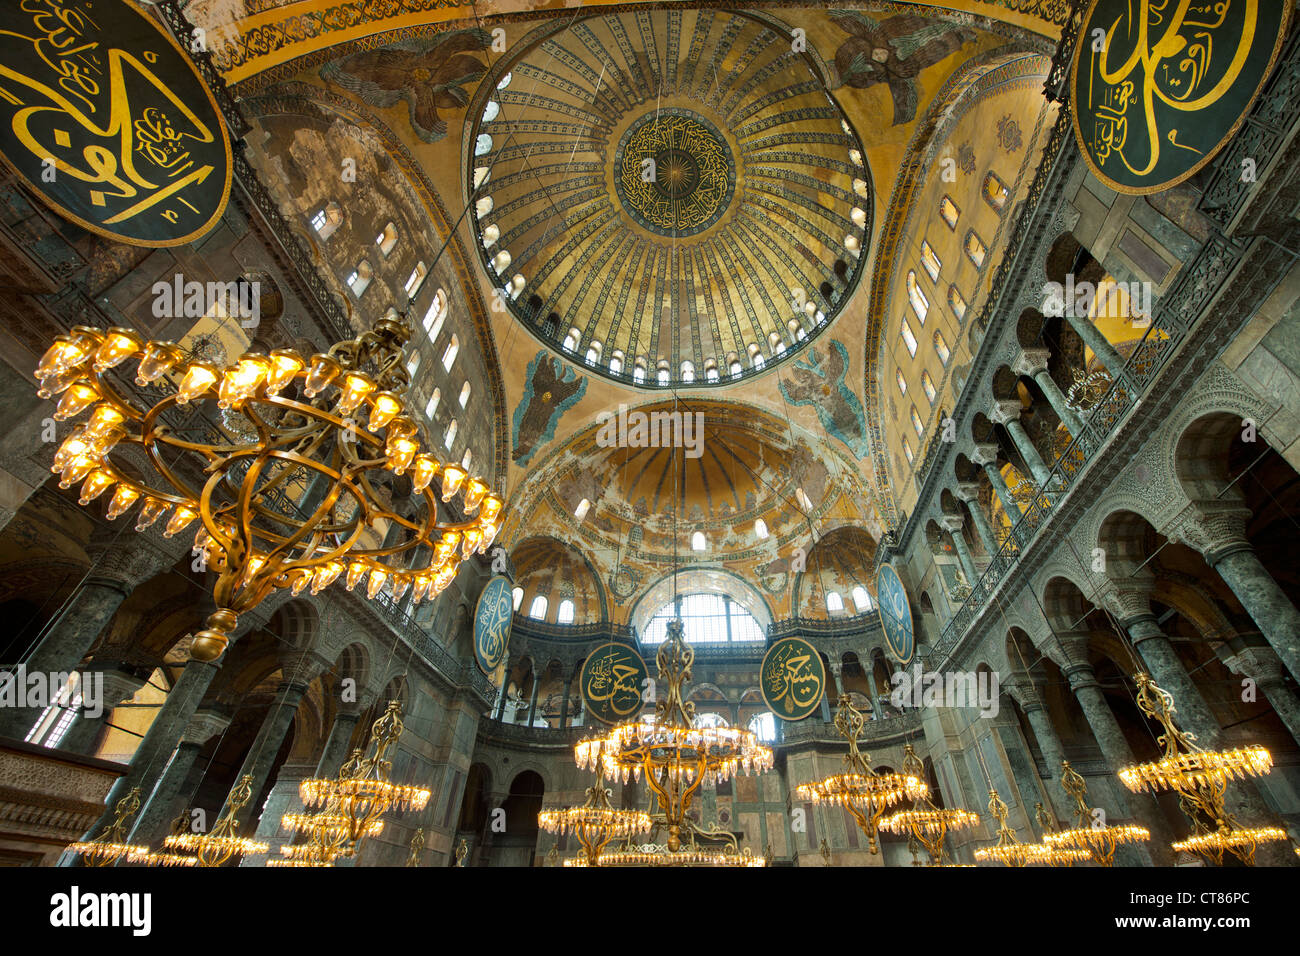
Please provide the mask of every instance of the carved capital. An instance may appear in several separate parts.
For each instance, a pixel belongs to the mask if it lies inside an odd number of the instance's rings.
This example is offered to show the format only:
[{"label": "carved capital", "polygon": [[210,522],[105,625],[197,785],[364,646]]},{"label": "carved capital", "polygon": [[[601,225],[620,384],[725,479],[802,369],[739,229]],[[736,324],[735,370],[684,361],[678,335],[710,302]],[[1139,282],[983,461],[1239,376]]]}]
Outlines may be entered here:
[{"label": "carved capital", "polygon": [[1281,685],[1285,675],[1282,663],[1270,646],[1251,646],[1223,659],[1232,672],[1255,680],[1261,686],[1266,688]]},{"label": "carved capital", "polygon": [[230,714],[210,709],[204,709],[196,712],[191,718],[184,731],[180,742],[195,744],[201,746],[214,737],[223,733],[230,723],[232,718]]},{"label": "carved capital", "polygon": [[963,526],[963,518],[959,515],[943,515],[939,520],[939,525],[953,535],[960,534]]},{"label": "carved capital", "polygon": [[993,401],[990,407],[990,418],[997,423],[1006,425],[1011,422],[1019,421],[1021,409],[1021,402],[1016,399],[998,399]]},{"label": "carved capital", "polygon": [[1043,704],[1031,677],[1022,673],[1013,673],[1002,680],[1001,685],[1016,702],[1023,712],[1027,714],[1033,711],[1043,709]]},{"label": "carved capital", "polygon": [[1101,603],[1110,610],[1124,627],[1129,628],[1135,621],[1152,616],[1152,610],[1150,605],[1151,585],[1138,579],[1126,581],[1122,586],[1112,582],[1107,584],[1098,596]]},{"label": "carved capital", "polygon": [[107,540],[93,538],[87,546],[87,552],[91,560],[91,567],[86,578],[86,583],[114,588],[128,595],[140,584],[163,571],[177,560],[174,556],[156,547],[138,534]]},{"label": "carved capital", "polygon": [[973,451],[971,455],[971,460],[975,463],[981,465],[993,465],[995,468],[998,456],[998,446],[994,443],[979,443],[974,445]]},{"label": "carved capital", "polygon": [[1193,510],[1167,535],[1172,540],[1179,541],[1200,552],[1211,566],[1231,553],[1252,548],[1245,535],[1246,522],[1251,516],[1250,510],[1239,502],[1227,501],[1200,501],[1193,503]]},{"label": "carved capital", "polygon": [[969,504],[974,504],[978,502],[980,487],[977,482],[958,482],[954,490],[956,497],[960,500]]},{"label": "carved capital", "polygon": [[1072,672],[1086,671],[1090,679],[1094,679],[1092,673],[1092,667],[1088,660],[1088,649],[1090,642],[1090,635],[1086,632],[1077,631],[1073,632],[1058,632],[1055,636],[1055,643],[1061,654],[1062,668],[1070,678],[1073,687],[1073,681]]},{"label": "carved capital", "polygon": [[1040,372],[1047,372],[1050,351],[1045,348],[1021,348],[1019,352],[1011,366],[1012,371],[1019,375],[1024,375],[1032,378]]}]

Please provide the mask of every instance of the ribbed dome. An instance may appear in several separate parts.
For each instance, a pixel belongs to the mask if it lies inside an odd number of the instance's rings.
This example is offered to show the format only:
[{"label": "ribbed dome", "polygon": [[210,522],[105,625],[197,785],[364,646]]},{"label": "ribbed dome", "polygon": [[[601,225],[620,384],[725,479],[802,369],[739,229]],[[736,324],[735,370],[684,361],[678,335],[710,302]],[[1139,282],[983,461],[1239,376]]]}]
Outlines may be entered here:
[{"label": "ribbed dome", "polygon": [[826,90],[818,66],[782,26],[746,14],[670,10],[585,18],[539,32],[497,66],[472,135],[468,177],[477,186],[476,219],[485,264],[516,316],[548,344],[608,375],[639,384],[722,384],[771,366],[809,342],[847,299],[857,277],[871,225],[870,187],[859,140]]}]

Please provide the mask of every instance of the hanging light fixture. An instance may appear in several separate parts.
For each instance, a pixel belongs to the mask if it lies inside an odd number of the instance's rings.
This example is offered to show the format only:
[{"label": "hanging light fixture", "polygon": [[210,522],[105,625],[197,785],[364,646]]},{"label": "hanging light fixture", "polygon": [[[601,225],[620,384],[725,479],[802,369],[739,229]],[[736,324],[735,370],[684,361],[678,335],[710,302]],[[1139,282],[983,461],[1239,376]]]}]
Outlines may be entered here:
[{"label": "hanging light fixture", "polygon": [[[288,349],[246,354],[225,369],[188,358],[171,342],[147,342],[133,330],[78,327],[56,338],[37,366],[41,398],[62,397],[54,417],[66,421],[91,408],[88,422],[60,445],[52,470],[62,475],[61,488],[80,484],[83,507],[112,489],[107,516],[113,520],[139,505],[137,531],[166,519],[164,535],[169,538],[201,519],[195,545],[218,575],[213,594],[217,607],[192,643],[191,656],[204,662],[219,659],[240,616],[277,589],[320,591],[346,571],[348,590],[368,575],[367,596],[377,598],[386,584],[404,588],[414,580],[418,597],[434,597],[449,585],[461,560],[492,545],[504,503],[476,478],[467,484],[477,518],[456,522],[439,517],[437,496],[428,487],[436,471],[444,471],[443,502],[463,487],[465,471],[420,451],[415,420],[402,414],[409,377],[404,347],[412,335],[405,313],[377,320],[373,329],[308,359]],[[414,465],[413,495],[422,505],[415,517],[400,515],[376,488],[384,472],[401,475]],[[209,417],[181,414],[181,406],[210,401],[237,418],[238,427],[224,427]],[[122,448],[142,451],[156,475],[146,480],[120,460]],[[401,540],[386,547],[373,540],[399,528]],[[134,381],[126,372],[129,359],[137,360]]]},{"label": "hanging light fixture", "polygon": [[1104,867],[1112,867],[1117,846],[1148,841],[1151,835],[1147,828],[1136,825],[1110,825],[1095,817],[1087,802],[1087,785],[1082,777],[1063,759],[1062,764],[1061,786],[1075,802],[1076,825],[1071,829],[1045,834],[1044,841],[1056,847],[1072,847],[1086,851],[1095,862]]},{"label": "hanging light fixture", "polygon": [[[948,833],[954,830],[974,826],[979,822],[978,814],[958,808],[939,808],[932,800],[928,791],[914,801],[911,808],[895,812],[879,821],[879,828],[892,833],[909,835],[909,846],[914,841],[926,850],[932,867],[952,865],[946,858],[945,842]],[[924,775],[924,766],[909,741],[905,746],[902,774],[919,778]]]},{"label": "hanging light fixture", "polygon": [[[988,807],[991,815],[998,821],[997,840],[993,846],[975,849],[974,858],[979,862],[996,861],[1010,867],[1021,867],[1031,864],[1044,864],[1060,858],[1051,846],[1045,843],[1029,844],[1021,842],[1007,824],[1009,808],[999,795],[996,789],[990,789]],[[1086,859],[1088,855],[1080,850],[1079,859]]]},{"label": "hanging light fixture", "polygon": [[249,854],[266,853],[269,849],[268,844],[237,835],[239,823],[236,817],[239,811],[251,801],[253,776],[246,773],[231,791],[221,814],[209,833],[198,833],[188,832],[169,835],[164,842],[164,847],[169,850],[179,850],[193,855],[200,866],[209,867],[222,866],[237,856]]},{"label": "hanging light fixture", "polygon": [[583,806],[542,810],[538,816],[539,826],[548,832],[560,834],[573,831],[583,849],[586,866],[597,866],[602,852],[609,842],[616,837],[628,837],[636,833],[648,832],[651,828],[650,814],[638,810],[616,809],[609,803],[610,791],[603,786],[605,757],[602,750],[597,756],[595,783],[587,789],[587,801]]},{"label": "hanging light fixture", "polygon": [[146,861],[149,855],[149,847],[128,843],[129,829],[128,822],[139,808],[141,792],[139,786],[130,790],[127,795],[118,801],[114,809],[115,819],[98,837],[91,840],[74,842],[67,847],[68,851],[79,854],[88,866],[106,866],[123,859],[133,862]]}]

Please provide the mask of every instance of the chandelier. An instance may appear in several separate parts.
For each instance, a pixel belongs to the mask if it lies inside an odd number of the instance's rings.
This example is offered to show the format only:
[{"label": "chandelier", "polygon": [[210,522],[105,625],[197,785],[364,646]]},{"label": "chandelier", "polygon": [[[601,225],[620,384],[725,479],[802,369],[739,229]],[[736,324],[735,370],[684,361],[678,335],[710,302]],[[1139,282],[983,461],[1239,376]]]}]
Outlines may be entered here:
[{"label": "chandelier", "polygon": [[609,801],[610,791],[603,786],[605,757],[602,751],[597,754],[596,782],[586,790],[587,800],[584,806],[545,810],[538,814],[539,826],[548,832],[555,833],[574,832],[583,850],[586,865],[597,866],[602,852],[612,839],[649,831],[651,827],[650,815],[642,811],[613,808]]},{"label": "chandelier", "polygon": [[130,862],[146,862],[150,854],[147,846],[127,843],[129,832],[128,822],[140,806],[141,789],[136,786],[118,801],[114,809],[115,819],[100,836],[90,840],[71,843],[66,849],[81,856],[87,866],[106,866],[125,858]]},{"label": "chandelier", "polygon": [[357,750],[335,778],[312,778],[301,781],[299,790],[302,801],[307,807],[323,807],[322,813],[305,818],[305,823],[323,844],[337,848],[337,855],[351,855],[362,838],[379,833],[383,825],[380,817],[389,811],[424,810],[432,794],[428,789],[392,783],[389,779],[392,762],[386,759],[386,753],[399,739],[404,729],[401,701],[390,700],[384,713],[374,722],[371,732],[372,754],[365,759]]},{"label": "chandelier", "polygon": [[907,774],[879,774],[871,771],[869,755],[861,752],[858,745],[865,723],[864,715],[851,703],[849,692],[841,695],[834,723],[841,735],[848,741],[849,749],[843,761],[844,770],[814,783],[798,785],[796,792],[799,799],[845,807],[868,838],[871,854],[878,854],[878,828],[883,812],[905,798],[915,800],[928,794],[928,787],[918,776]]},{"label": "chandelier", "polygon": [[1163,731],[1156,740],[1165,750],[1159,760],[1121,769],[1118,776],[1132,792],[1172,791],[1178,793],[1180,807],[1192,823],[1194,833],[1187,839],[1173,844],[1173,849],[1202,855],[1217,865],[1222,865],[1224,852],[1230,852],[1247,865],[1253,865],[1258,843],[1286,840],[1287,833],[1279,827],[1242,827],[1225,807],[1225,790],[1232,780],[1267,775],[1272,767],[1272,757],[1263,746],[1247,746],[1230,750],[1206,751],[1195,745],[1195,735],[1180,729],[1174,721],[1175,708],[1172,695],[1157,686],[1148,674],[1140,672],[1135,675],[1137,690],[1135,699],[1142,712],[1162,725]]},{"label": "chandelier", "polygon": [[[194,639],[190,656],[207,662],[220,658],[241,615],[278,588],[316,593],[342,576],[349,592],[365,578],[368,598],[387,592],[395,602],[410,588],[414,602],[438,595],[452,582],[460,560],[487,549],[497,534],[503,502],[483,481],[421,449],[416,425],[402,396],[410,382],[404,347],[412,334],[405,315],[389,314],[360,336],[307,358],[291,349],[245,354],[225,368],[188,356],[172,342],[146,341],[132,329],[77,327],[57,337],[36,368],[42,398],[61,396],[54,419],[69,420],[90,409],[86,423],[62,443],[52,464],[63,489],[79,483],[82,506],[110,492],[106,517],[115,520],[139,504],[135,529],[141,532],[165,518],[164,537],[171,537],[201,518],[194,545],[218,575],[213,594],[217,608]],[[442,503],[461,495],[465,521],[441,521],[432,480],[440,476]],[[408,476],[412,498],[422,505],[408,518],[394,502],[393,476]],[[156,476],[148,479],[122,454],[127,448],[141,452]],[[225,413],[222,421],[185,407],[209,402]],[[135,379],[127,377],[127,360],[134,360]]]},{"label": "chandelier", "polygon": [[164,840],[164,847],[169,850],[178,850],[194,855],[198,865],[206,867],[222,866],[236,856],[247,854],[266,853],[269,849],[268,844],[239,836],[237,832],[239,824],[235,815],[251,801],[253,776],[246,773],[230,792],[225,807],[209,833],[173,833]]},{"label": "chandelier", "polygon": [[[936,807],[927,790],[915,799],[910,809],[897,811],[879,821],[879,827],[887,832],[909,835],[909,847],[923,846],[929,856],[931,866],[953,865],[946,860],[945,842],[948,832],[978,824],[978,814],[958,808],[950,809]],[[909,741],[905,746],[902,774],[920,779],[924,773],[924,767]]]},{"label": "chandelier", "polygon": [[993,861],[1000,862],[1009,867],[1021,867],[1031,864],[1043,864],[1056,865],[1062,862],[1073,862],[1089,858],[1084,851],[1058,851],[1048,843],[1027,844],[1020,841],[1007,824],[1009,808],[999,795],[996,789],[989,789],[989,812],[998,822],[997,840],[994,846],[975,849],[974,856],[978,862]]},{"label": "chandelier", "polygon": [[1055,844],[1051,838],[1057,831],[1055,819],[1044,809],[1042,802],[1035,802],[1035,816],[1044,835],[1043,845],[1047,847],[1049,851],[1044,861],[1048,866],[1071,866],[1075,863],[1092,860],[1092,856],[1087,850]]},{"label": "chandelier", "polygon": [[[602,736],[581,740],[574,749],[577,765],[610,779],[645,779],[661,810],[653,821],[668,831],[664,845],[650,844],[639,849],[603,853],[599,858],[599,865],[763,865],[763,859],[739,852],[734,835],[714,828],[702,829],[688,816],[689,806],[706,779],[723,782],[738,773],[761,773],[773,768],[773,753],[750,731],[727,727],[694,727],[694,705],[683,698],[683,684],[690,680],[695,653],[683,638],[683,622],[678,618],[668,623],[666,638],[657,652],[658,679],[655,685],[665,692],[655,703],[654,718],[624,723]],[[732,852],[699,847],[696,837],[703,837],[706,843],[720,839],[730,844]]]},{"label": "chandelier", "polygon": [[1148,828],[1136,825],[1110,825],[1095,817],[1087,802],[1087,787],[1083,777],[1076,772],[1067,761],[1062,761],[1061,786],[1075,802],[1076,827],[1070,829],[1046,834],[1044,838],[1047,843],[1060,848],[1071,847],[1087,851],[1093,860],[1104,867],[1112,867],[1116,848],[1121,845],[1144,842],[1151,838]]}]

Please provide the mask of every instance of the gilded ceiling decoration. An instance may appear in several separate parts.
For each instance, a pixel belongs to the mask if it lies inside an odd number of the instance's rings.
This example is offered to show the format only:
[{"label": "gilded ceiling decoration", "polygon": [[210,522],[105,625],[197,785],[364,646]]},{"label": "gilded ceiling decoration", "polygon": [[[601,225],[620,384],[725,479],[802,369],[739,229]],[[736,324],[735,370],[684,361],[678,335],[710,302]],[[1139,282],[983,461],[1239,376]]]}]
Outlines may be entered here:
[{"label": "gilded ceiling decoration", "polygon": [[780,24],[748,14],[673,9],[578,19],[540,28],[495,64],[471,110],[467,178],[478,185],[477,222],[485,267],[501,288],[514,316],[548,345],[610,377],[639,384],[719,384],[763,370],[803,349],[847,301],[856,284],[871,227],[871,191],[862,143],[826,86],[825,67]]}]

